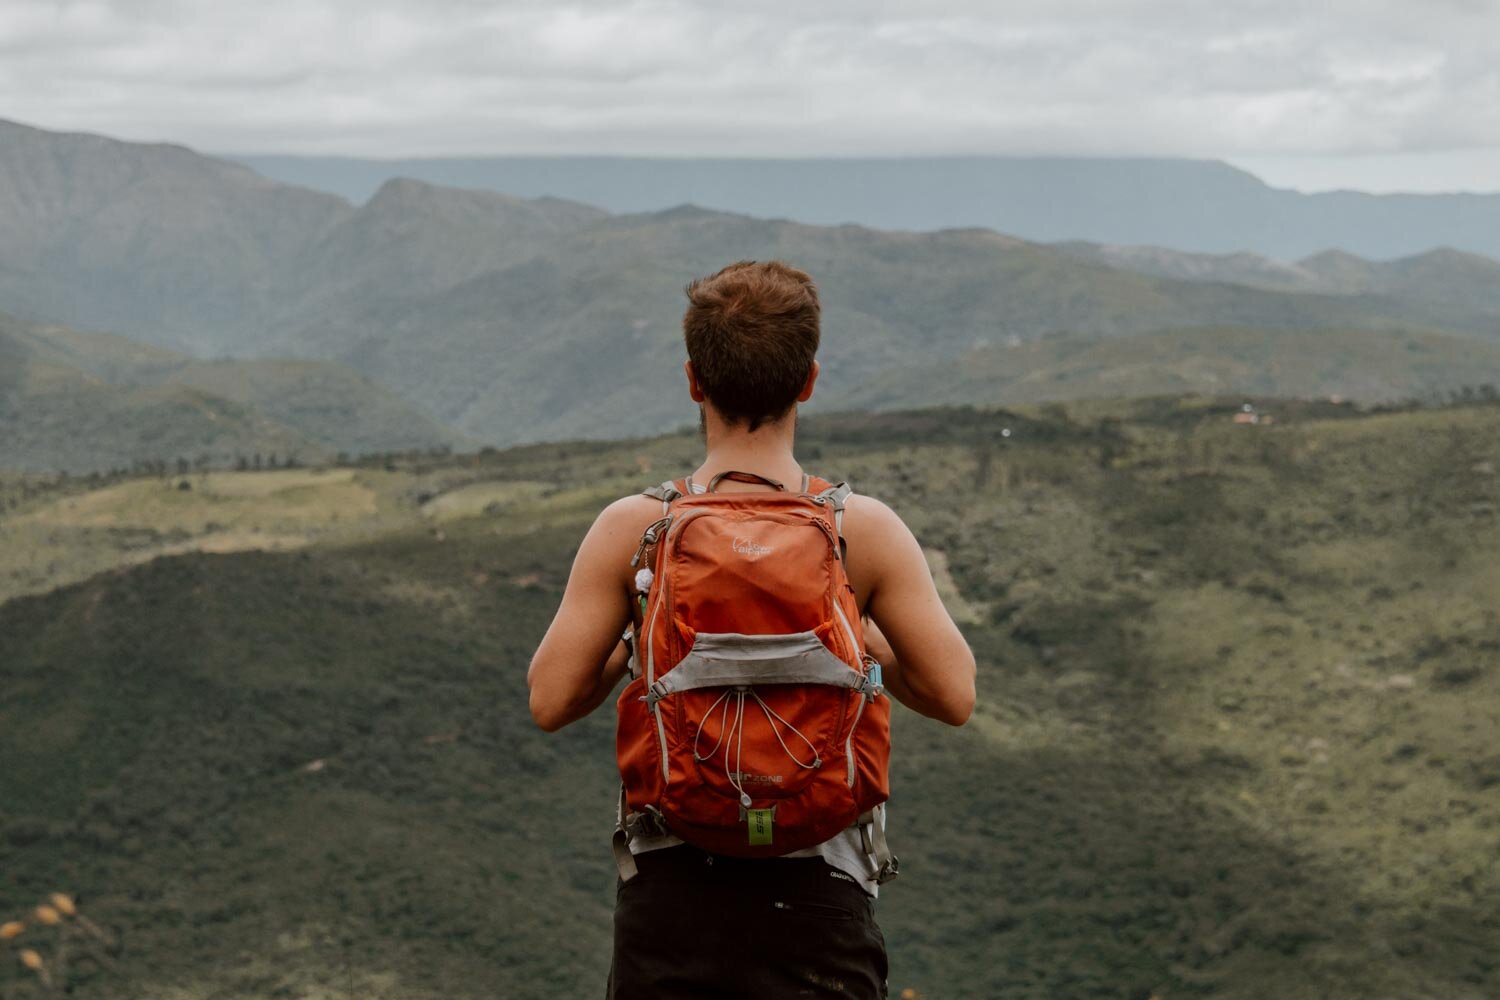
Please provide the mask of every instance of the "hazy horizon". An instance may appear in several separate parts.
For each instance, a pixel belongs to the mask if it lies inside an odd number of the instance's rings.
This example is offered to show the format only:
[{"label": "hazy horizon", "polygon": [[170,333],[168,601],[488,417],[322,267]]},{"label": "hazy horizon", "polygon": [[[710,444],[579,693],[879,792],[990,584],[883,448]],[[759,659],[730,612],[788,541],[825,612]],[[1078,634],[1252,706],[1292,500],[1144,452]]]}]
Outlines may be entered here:
[{"label": "hazy horizon", "polygon": [[90,131],[132,141],[170,141],[213,152],[369,158],[609,155],[707,158],[1029,156],[1214,159],[1246,167],[1270,184],[1292,190],[1500,191],[1500,78],[1494,73],[1500,6],[1490,0],[1421,5],[1343,0],[1315,8],[1285,0],[1265,0],[1241,10],[1196,10],[1163,0],[1016,2],[1000,8],[973,0],[938,0],[917,10],[893,2],[741,6],[680,0],[591,0],[571,3],[384,0],[270,0],[253,11],[177,2],[58,4],[45,0],[16,0],[1,9],[0,116],[55,130]]},{"label": "hazy horizon", "polygon": [[[1307,194],[1347,191],[1368,194],[1500,194],[1500,150],[1485,153],[1479,161],[1494,164],[1493,180],[1478,186],[1466,186],[1467,156],[1451,153],[1395,154],[1388,156],[1285,156],[1188,157],[1104,154],[1065,156],[1049,154],[924,154],[869,156],[856,154],[815,156],[765,154],[737,156],[655,153],[618,154],[604,151],[561,153],[479,153],[462,155],[422,154],[412,156],[277,152],[255,149],[203,149],[203,154],[235,161],[278,158],[315,160],[322,159],[401,163],[414,161],[548,159],[673,161],[794,162],[990,160],[1176,160],[1223,163],[1252,175],[1270,187]],[[1417,167],[1423,168],[1420,176],[1406,176]]]}]

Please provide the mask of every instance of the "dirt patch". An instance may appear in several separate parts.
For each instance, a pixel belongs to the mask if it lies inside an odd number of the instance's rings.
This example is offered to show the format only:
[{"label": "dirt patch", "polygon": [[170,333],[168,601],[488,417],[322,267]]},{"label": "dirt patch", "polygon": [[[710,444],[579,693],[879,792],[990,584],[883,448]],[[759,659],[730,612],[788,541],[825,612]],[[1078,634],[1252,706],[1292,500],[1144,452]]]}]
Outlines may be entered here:
[{"label": "dirt patch", "polygon": [[319,488],[353,482],[356,470],[348,468],[327,469],[287,469],[250,472],[213,472],[202,478],[201,485],[198,477],[193,479],[196,488],[206,495],[225,498],[264,498],[290,490],[312,487]]},{"label": "dirt patch", "polygon": [[492,508],[503,509],[512,505],[537,500],[549,487],[548,483],[521,481],[475,483],[446,492],[424,503],[421,508],[423,515],[435,521],[445,521],[481,515]]},{"label": "dirt patch", "polygon": [[457,619],[466,618],[472,614],[473,606],[469,596],[457,588],[438,585],[419,579],[398,579],[388,583],[380,589],[384,596],[403,603],[419,606],[441,616]]},{"label": "dirt patch", "polygon": [[246,531],[234,531],[209,535],[161,547],[151,552],[149,556],[172,555],[193,551],[218,554],[247,551],[283,551],[303,547],[311,543],[311,538],[302,535],[257,533]]}]

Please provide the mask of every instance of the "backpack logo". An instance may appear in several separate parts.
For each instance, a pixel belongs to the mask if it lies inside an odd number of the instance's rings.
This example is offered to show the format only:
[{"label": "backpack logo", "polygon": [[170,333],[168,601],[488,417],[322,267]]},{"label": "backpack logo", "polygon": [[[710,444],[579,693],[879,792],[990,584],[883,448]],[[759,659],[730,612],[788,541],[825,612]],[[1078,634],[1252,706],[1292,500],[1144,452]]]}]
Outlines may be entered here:
[{"label": "backpack logo", "polygon": [[734,552],[754,558],[770,554],[774,551],[774,546],[765,546],[743,536],[733,538],[732,547]]}]

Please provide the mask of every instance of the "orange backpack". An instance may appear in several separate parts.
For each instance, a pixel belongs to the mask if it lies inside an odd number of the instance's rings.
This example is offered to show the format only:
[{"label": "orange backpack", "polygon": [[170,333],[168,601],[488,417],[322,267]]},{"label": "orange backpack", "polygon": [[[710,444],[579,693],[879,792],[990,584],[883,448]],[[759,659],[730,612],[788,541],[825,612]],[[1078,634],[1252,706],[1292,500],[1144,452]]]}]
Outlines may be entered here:
[{"label": "orange backpack", "polygon": [[[890,699],[882,696],[879,664],[865,652],[860,612],[843,564],[842,513],[850,487],[805,476],[800,493],[752,473],[724,472],[714,478],[706,493],[694,493],[691,480],[672,481],[645,492],[663,503],[663,517],[646,529],[632,565],[638,566],[629,680],[618,700],[617,754],[623,789],[615,851],[625,878],[634,872],[627,839],[635,833],[669,833],[711,852],[744,857],[774,857],[817,845],[858,824],[882,882],[895,875],[896,863],[884,846],[883,817],[874,812],[888,797]],[[714,493],[725,478],[774,486],[776,491]]]}]

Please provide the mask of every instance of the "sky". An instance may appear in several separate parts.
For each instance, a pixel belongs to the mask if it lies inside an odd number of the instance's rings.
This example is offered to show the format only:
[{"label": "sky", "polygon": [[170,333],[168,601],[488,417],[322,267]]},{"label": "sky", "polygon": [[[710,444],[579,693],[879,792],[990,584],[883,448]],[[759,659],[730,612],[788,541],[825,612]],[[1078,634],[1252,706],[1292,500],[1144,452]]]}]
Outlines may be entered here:
[{"label": "sky", "polygon": [[97,132],[125,139],[176,141],[207,152],[334,154],[376,157],[531,154],[597,154],[752,157],[1006,155],[1171,156],[1227,159],[1280,186],[1305,189],[1500,191],[1500,0],[1004,0],[735,0],[258,0],[254,3],[170,0],[0,0],[0,117],[48,129]]}]

